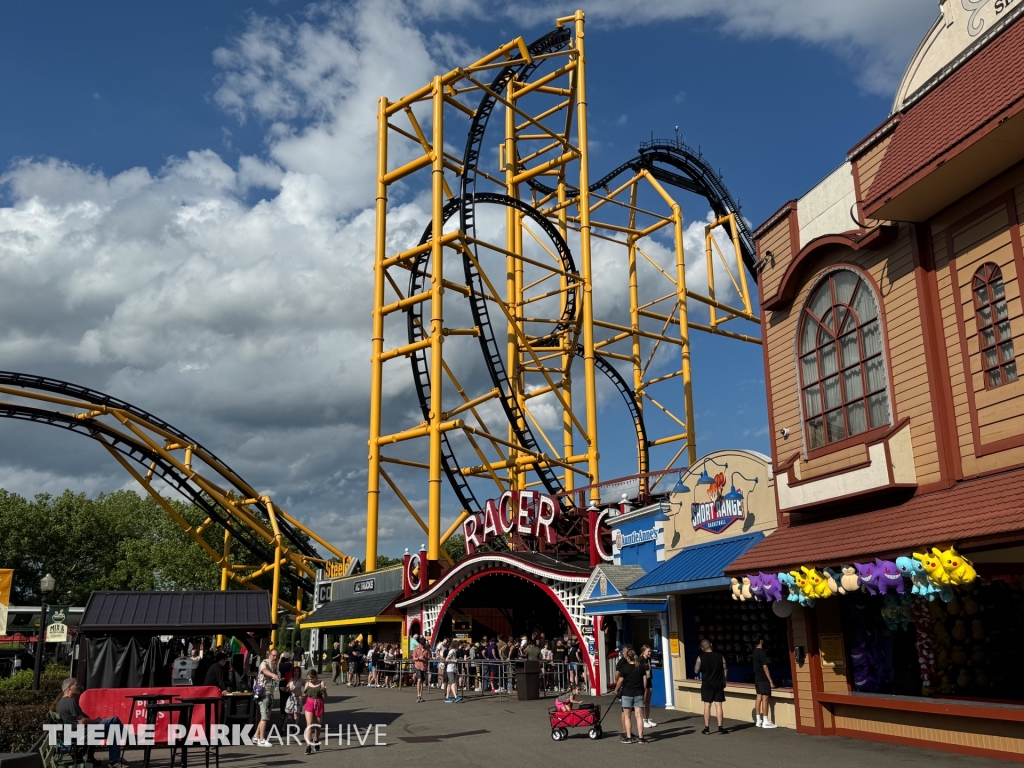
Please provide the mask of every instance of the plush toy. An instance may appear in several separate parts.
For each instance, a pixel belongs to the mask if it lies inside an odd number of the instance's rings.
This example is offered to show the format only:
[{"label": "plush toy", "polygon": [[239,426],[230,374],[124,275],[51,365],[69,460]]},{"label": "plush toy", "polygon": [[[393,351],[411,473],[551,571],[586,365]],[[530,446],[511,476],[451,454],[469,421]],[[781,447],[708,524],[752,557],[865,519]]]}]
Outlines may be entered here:
[{"label": "plush toy", "polygon": [[964,602],[963,607],[963,613],[970,617],[978,613],[979,607],[976,601],[970,597],[967,597]]},{"label": "plush toy", "polygon": [[966,639],[967,635],[966,629],[962,620],[956,620],[952,633],[953,638],[958,641],[962,641]]},{"label": "plush toy", "polygon": [[915,646],[917,651],[922,683],[921,696],[931,696],[939,686],[940,682],[936,672],[936,654],[931,636],[932,632],[932,620],[929,608],[929,603],[923,598],[919,596],[915,599],[912,609],[916,632],[916,641]]},{"label": "plush toy", "polygon": [[896,564],[904,576],[911,579],[912,587],[911,594],[926,597],[930,601],[934,601],[939,591],[937,587],[929,580],[921,562],[912,558],[902,557],[896,559]]},{"label": "plush toy", "polygon": [[985,631],[980,621],[976,620],[972,622],[971,629],[971,635],[974,640],[983,640],[985,637]]},{"label": "plush toy", "polygon": [[877,577],[878,581],[879,593],[884,595],[892,591],[902,595],[905,590],[902,572],[894,562],[876,559],[875,564],[878,568]]},{"label": "plush toy", "polygon": [[956,681],[957,686],[963,689],[967,689],[970,685],[970,676],[966,668],[961,669]]},{"label": "plush toy", "polygon": [[860,579],[853,565],[842,565],[842,576],[840,580],[839,589],[840,594],[848,594],[860,590],[861,586]]},{"label": "plush toy", "polygon": [[741,600],[741,587],[740,583],[737,578],[734,577],[730,579],[732,596],[732,600]]},{"label": "plush toy", "polygon": [[859,574],[862,590],[870,594],[879,594],[878,572],[878,568],[876,564],[872,563],[865,564],[853,563]]},{"label": "plush toy", "polygon": [[909,594],[903,594],[898,596],[899,611],[901,628],[906,630],[913,621],[912,611],[913,597]]},{"label": "plush toy", "polygon": [[953,664],[960,666],[966,665],[967,661],[967,655],[962,646],[954,645],[949,656],[949,658]]},{"label": "plush toy", "polygon": [[810,584],[805,574],[800,571],[791,571],[790,574],[794,579],[797,587],[801,594],[805,597],[813,597],[813,594],[810,590]]},{"label": "plush toy", "polygon": [[958,585],[969,585],[976,579],[977,574],[972,562],[968,559],[958,554],[953,547],[943,552],[933,548],[932,552],[940,561],[949,579],[950,583]]},{"label": "plush toy", "polygon": [[837,571],[831,568],[823,568],[822,573],[829,588],[833,594],[839,594],[842,575]]},{"label": "plush toy", "polygon": [[780,601],[784,599],[783,594],[782,585],[777,576],[773,574],[763,573],[763,571],[760,575],[763,587],[763,595],[767,601]]},{"label": "plush toy", "polygon": [[805,574],[807,581],[807,586],[804,590],[808,597],[819,598],[826,598],[831,597],[834,593],[830,588],[824,576],[815,569],[801,566],[801,571]]},{"label": "plush toy", "polygon": [[941,561],[939,558],[927,553],[923,554],[914,552],[913,555],[914,559],[920,561],[922,566],[929,578],[935,585],[940,587],[950,585],[949,577],[942,565]]},{"label": "plush toy", "polygon": [[748,600],[753,599],[750,590],[750,578],[747,576],[743,576],[741,586],[741,593],[740,600]]},{"label": "plush toy", "polygon": [[746,579],[750,585],[750,592],[753,599],[757,601],[761,601],[764,599],[763,594],[763,584],[759,574],[750,574]]},{"label": "plush toy", "polygon": [[[809,598],[803,593],[795,576],[796,572],[779,573],[778,578],[781,583],[786,585],[789,591],[788,600],[795,602],[803,606],[812,607],[815,603],[814,598]],[[802,574],[799,574],[804,581]]]}]

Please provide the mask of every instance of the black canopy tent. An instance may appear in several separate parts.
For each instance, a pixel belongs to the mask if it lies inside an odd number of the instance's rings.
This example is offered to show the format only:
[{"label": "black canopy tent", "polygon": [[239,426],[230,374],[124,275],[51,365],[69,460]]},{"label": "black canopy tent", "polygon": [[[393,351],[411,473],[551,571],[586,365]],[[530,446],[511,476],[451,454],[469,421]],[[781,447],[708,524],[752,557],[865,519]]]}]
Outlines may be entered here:
[{"label": "black canopy tent", "polygon": [[235,637],[255,653],[259,653],[259,641],[269,637],[272,627],[269,592],[261,590],[173,592],[96,591],[91,594],[79,627],[79,652],[78,679],[83,688],[159,687],[169,685],[173,648],[161,641],[160,636],[226,635]]}]

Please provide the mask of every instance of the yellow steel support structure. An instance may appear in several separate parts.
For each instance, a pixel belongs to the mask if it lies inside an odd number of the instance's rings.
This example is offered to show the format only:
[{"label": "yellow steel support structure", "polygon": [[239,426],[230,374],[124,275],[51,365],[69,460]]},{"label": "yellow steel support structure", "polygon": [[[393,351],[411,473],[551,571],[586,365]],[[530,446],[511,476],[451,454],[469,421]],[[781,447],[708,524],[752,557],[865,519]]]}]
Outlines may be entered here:
[{"label": "yellow steel support structure", "polygon": [[[650,450],[665,451],[668,466],[696,460],[690,338],[692,329],[759,344],[758,338],[718,328],[728,320],[754,321],[735,215],[719,216],[706,227],[707,291],[688,288],[682,207],[646,167],[636,167],[614,188],[591,188],[584,13],[556,19],[554,31],[530,44],[520,36],[474,63],[446,72],[405,97],[379,100],[367,495],[366,569],[376,566],[381,515],[405,509],[426,532],[428,561],[448,559],[442,547],[466,516],[506,490],[545,489],[576,505],[601,502],[600,383],[610,379],[625,400],[637,428],[638,472],[646,472]],[[385,411],[385,384],[405,380],[411,362],[421,413],[410,421],[408,405]],[[390,196],[402,204],[402,226],[389,228]],[[408,234],[409,213],[419,205],[420,241]],[[710,315],[705,325],[687,306],[699,303]],[[716,296],[715,270],[731,279]],[[631,371],[627,381],[616,370],[623,362]],[[382,476],[392,496],[382,499]],[[679,357],[664,354],[678,344]]]},{"label": "yellow steel support structure", "polygon": [[[68,428],[98,441],[200,548],[220,567],[220,588],[262,589],[254,581],[265,574],[271,574],[271,610],[275,625],[281,610],[300,619],[309,612],[302,602],[303,584],[312,587],[318,570],[332,557],[340,568],[347,570],[353,560],[258,492],[204,447],[191,442],[169,425],[125,403],[72,384],[21,374],[1,373],[0,395],[9,398],[0,404],[2,415]],[[205,509],[206,521],[195,527],[164,494],[174,489],[181,498]],[[282,579],[295,586],[291,602],[281,593]],[[210,536],[215,517],[223,532],[221,542]],[[235,561],[243,543],[248,564]],[[313,546],[318,544],[328,553],[325,559]]]}]

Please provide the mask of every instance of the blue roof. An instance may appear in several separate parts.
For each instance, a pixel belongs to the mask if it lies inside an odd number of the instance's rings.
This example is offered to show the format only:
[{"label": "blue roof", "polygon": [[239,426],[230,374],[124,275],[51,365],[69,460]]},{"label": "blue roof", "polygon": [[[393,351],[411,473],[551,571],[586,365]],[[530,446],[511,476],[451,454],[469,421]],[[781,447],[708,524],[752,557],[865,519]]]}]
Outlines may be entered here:
[{"label": "blue roof", "polygon": [[725,568],[765,537],[761,531],[750,534],[723,539],[684,548],[669,560],[631,584],[628,589],[629,597],[661,594],[730,585],[730,581],[724,574]]}]

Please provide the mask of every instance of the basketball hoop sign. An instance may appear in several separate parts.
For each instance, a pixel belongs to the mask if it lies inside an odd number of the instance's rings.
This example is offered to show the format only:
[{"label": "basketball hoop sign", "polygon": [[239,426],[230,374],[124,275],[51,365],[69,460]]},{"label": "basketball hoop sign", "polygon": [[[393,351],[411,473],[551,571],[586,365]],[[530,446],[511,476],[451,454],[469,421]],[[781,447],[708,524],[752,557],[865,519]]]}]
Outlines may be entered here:
[{"label": "basketball hoop sign", "polygon": [[462,526],[467,554],[473,554],[480,546],[494,538],[505,535],[514,531],[522,535],[536,536],[550,546],[557,540],[553,524],[559,518],[560,508],[558,500],[552,496],[533,491],[506,491],[500,498],[486,501],[483,513],[467,517]]}]

